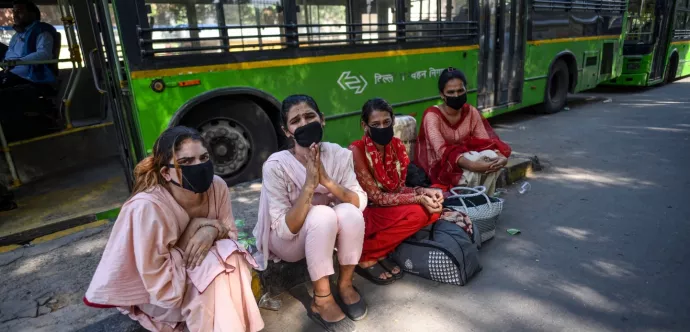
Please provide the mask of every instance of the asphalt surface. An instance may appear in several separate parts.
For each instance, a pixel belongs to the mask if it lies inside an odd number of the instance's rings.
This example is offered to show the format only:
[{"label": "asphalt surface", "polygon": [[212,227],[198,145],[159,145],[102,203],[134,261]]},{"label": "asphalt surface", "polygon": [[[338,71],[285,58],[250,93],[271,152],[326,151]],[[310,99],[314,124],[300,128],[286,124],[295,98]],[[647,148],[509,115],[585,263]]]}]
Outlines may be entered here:
[{"label": "asphalt surface", "polygon": [[[484,270],[464,287],[445,285],[410,276],[390,286],[375,286],[360,278],[354,281],[369,304],[368,318],[356,323],[359,331],[543,331],[690,330],[690,145],[690,78],[667,86],[623,92],[611,91],[582,93],[571,102],[570,110],[547,116],[521,112],[491,120],[498,133],[518,153],[538,156],[547,169],[527,179],[532,189],[521,196],[515,186],[510,188],[496,238],[484,244],[480,256]],[[107,229],[73,238],[49,251],[32,248],[15,257],[0,254],[0,302],[31,298],[41,292],[51,292],[65,305],[39,318],[23,318],[0,323],[0,331],[120,331],[133,329],[124,318],[106,310],[87,308],[77,303],[97,263],[108,233]],[[282,294],[283,306],[278,312],[262,310],[267,331],[317,331],[316,326],[307,319],[304,306],[309,299],[306,288],[299,286],[290,294]],[[255,215],[258,193],[255,187],[237,189],[233,199],[234,212],[247,221]],[[512,236],[505,232],[506,228],[518,228],[522,233]]]},{"label": "asphalt surface", "polygon": [[[390,286],[375,286],[359,278],[356,283],[370,305],[368,318],[357,323],[358,331],[519,331],[690,330],[690,120],[690,79],[667,86],[626,92],[585,93],[570,104],[571,110],[548,116],[537,116],[524,112],[508,115],[492,121],[499,135],[509,142],[517,153],[537,154],[546,167],[545,171],[536,173],[528,180],[532,189],[524,195],[517,194],[517,187],[510,188],[496,238],[484,244],[480,257],[484,270],[465,287],[444,285],[410,276]],[[285,308],[278,312],[264,312],[268,331],[306,331],[317,330],[306,317],[303,304],[284,296]],[[521,233],[515,236],[507,235],[506,228],[519,228]]]}]

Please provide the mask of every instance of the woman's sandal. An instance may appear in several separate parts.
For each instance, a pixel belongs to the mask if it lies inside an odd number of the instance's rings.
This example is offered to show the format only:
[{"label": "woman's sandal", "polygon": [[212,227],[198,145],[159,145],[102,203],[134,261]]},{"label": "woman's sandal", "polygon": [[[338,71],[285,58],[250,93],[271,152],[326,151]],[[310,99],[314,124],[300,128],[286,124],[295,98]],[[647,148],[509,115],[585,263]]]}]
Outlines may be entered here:
[{"label": "woman's sandal", "polygon": [[[317,324],[322,327],[325,331],[332,332],[352,332],[356,331],[356,327],[352,321],[346,317],[336,322],[329,322],[323,319],[319,313],[312,311],[310,306],[308,313],[308,317]],[[331,296],[331,292],[325,296],[314,294],[313,302],[315,305],[316,297],[324,298]]]},{"label": "woman's sandal", "polygon": [[355,268],[355,272],[361,276],[375,284],[380,285],[388,285],[392,283],[397,279],[393,278],[382,279],[378,277],[382,274],[390,273],[384,269],[380,264],[375,264],[368,268],[363,268],[358,265]]},{"label": "woman's sandal", "polygon": [[340,307],[343,312],[353,321],[357,321],[361,320],[365,318],[368,312],[368,307],[364,299],[361,294],[355,286],[352,288],[360,295],[360,299],[358,302],[351,304],[345,304],[341,297],[337,293],[335,298],[337,303]]},{"label": "woman's sandal", "polygon": [[[399,265],[387,257],[383,259],[378,261],[378,264],[382,266],[383,268],[384,269],[392,275],[394,280],[399,280],[403,278],[404,274],[402,268],[398,266]],[[398,267],[399,271],[398,273],[394,273],[392,272],[394,268],[395,268]]]}]

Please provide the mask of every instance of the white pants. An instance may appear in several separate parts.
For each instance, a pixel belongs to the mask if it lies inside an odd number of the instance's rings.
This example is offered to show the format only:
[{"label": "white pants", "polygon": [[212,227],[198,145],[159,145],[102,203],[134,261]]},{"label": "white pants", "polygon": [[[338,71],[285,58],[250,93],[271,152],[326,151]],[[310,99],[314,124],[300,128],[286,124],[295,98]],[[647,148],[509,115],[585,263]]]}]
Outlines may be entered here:
[{"label": "white pants", "polygon": [[[458,185],[467,187],[484,186],[486,189],[486,194],[490,196],[495,192],[496,187],[496,183],[499,173],[498,171],[486,174],[474,172],[464,169],[463,170],[463,175]],[[485,150],[480,152],[472,151],[463,154],[463,157],[471,161],[476,161],[481,159],[492,160],[499,158],[495,151],[489,150]]]}]

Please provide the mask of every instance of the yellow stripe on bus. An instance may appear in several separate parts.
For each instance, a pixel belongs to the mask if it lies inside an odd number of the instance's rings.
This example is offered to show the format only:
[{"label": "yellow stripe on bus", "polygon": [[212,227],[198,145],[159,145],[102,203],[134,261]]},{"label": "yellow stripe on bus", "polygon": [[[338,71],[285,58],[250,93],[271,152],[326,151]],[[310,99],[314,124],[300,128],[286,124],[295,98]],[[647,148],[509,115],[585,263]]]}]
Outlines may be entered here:
[{"label": "yellow stripe on bus", "polygon": [[479,48],[479,45],[471,45],[469,46],[461,46],[400,50],[361,53],[337,55],[308,57],[288,59],[272,60],[213,65],[152,70],[133,71],[130,76],[134,79],[145,78],[152,78],[206,72],[233,70],[240,70],[276,67],[331,62],[350,60],[355,60],[398,56],[428,54],[446,52],[452,52],[474,50]]},{"label": "yellow stripe on bus", "polygon": [[690,43],[690,40],[685,40],[687,41],[680,41],[672,42],[671,45],[675,45],[686,44]]},{"label": "yellow stripe on bus", "polygon": [[600,36],[582,37],[564,38],[548,39],[544,40],[528,41],[528,45],[538,45],[555,43],[566,42],[589,41],[597,40],[614,39],[618,39],[621,37],[618,35],[608,35],[606,36]]}]

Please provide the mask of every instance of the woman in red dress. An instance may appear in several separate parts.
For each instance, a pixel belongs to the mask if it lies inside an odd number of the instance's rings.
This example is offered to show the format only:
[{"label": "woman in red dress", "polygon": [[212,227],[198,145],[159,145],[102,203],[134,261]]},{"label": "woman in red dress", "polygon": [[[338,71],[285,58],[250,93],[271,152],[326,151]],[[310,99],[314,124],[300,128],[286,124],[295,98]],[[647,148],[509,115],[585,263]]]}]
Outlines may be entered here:
[{"label": "woman in red dress", "polygon": [[403,277],[401,269],[387,257],[401,242],[421,229],[437,220],[442,209],[443,196],[440,190],[425,188],[413,188],[404,186],[410,161],[401,139],[393,137],[393,126],[394,120],[392,107],[383,99],[377,98],[368,101],[363,107],[361,124],[365,132],[363,138],[352,143],[349,148],[353,153],[355,171],[358,181],[368,196],[369,206],[364,210],[365,232],[363,251],[356,272],[376,284],[385,285]]},{"label": "woman in red dress", "polygon": [[453,68],[443,70],[439,78],[438,87],[441,97],[444,101],[443,105],[433,106],[425,110],[420,128],[415,154],[415,163],[424,170],[434,185],[445,188],[457,186],[486,186],[488,196],[493,194],[499,170],[505,166],[512,149],[496,135],[488,122],[475,107],[467,104],[467,80],[462,72]]}]

